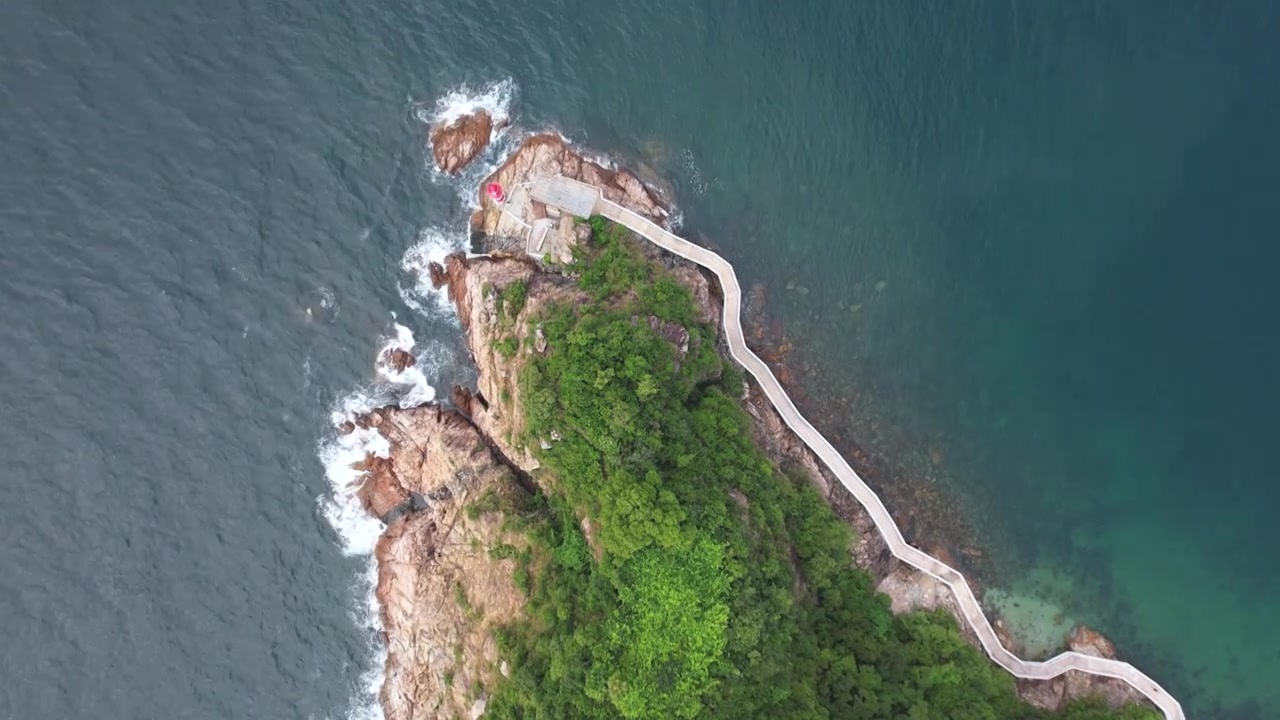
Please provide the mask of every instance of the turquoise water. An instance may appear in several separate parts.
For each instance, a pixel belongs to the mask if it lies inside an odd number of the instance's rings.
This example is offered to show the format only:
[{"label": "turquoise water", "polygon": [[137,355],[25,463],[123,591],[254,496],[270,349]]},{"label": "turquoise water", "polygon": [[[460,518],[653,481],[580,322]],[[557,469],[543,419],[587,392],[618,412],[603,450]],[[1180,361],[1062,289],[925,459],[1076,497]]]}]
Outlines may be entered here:
[{"label": "turquoise water", "polygon": [[[716,242],[750,280],[768,284],[771,307],[814,369],[800,381],[811,397],[854,396],[845,434],[891,450],[937,448],[944,459],[939,475],[988,541],[1012,613],[1033,645],[1043,646],[1080,620],[1113,635],[1125,654],[1185,697],[1194,717],[1280,716],[1280,599],[1277,513],[1280,503],[1268,438],[1280,420],[1279,343],[1270,318],[1279,303],[1274,201],[1280,188],[1280,52],[1273,46],[1278,11],[1269,5],[1059,3],[1033,6],[984,3],[751,5],[638,13],[575,5],[562,42],[535,42],[532,67],[494,65],[519,79],[526,116],[549,120],[597,146],[644,159],[675,178],[690,227]],[[567,66],[578,80],[567,89],[556,81]]]},{"label": "turquoise water", "polygon": [[1067,623],[1084,620],[1113,636],[1127,656],[1175,691],[1196,718],[1280,718],[1279,493],[1270,450],[1280,406],[1275,198],[1280,196],[1280,10],[1272,2],[654,2],[398,0],[319,8],[296,0],[219,4],[141,2],[111,7],[15,0],[0,11],[0,186],[9,202],[0,213],[0,399],[18,418],[3,442],[11,494],[0,506],[0,601],[7,639],[0,655],[0,717],[374,717],[367,690],[378,636],[365,607],[368,530],[330,503],[338,460],[330,413],[384,391],[370,365],[378,347],[414,334],[422,357],[419,398],[469,374],[458,328],[402,266],[466,242],[463,189],[426,169],[425,132],[441,97],[501,81],[518,128],[555,127],[587,146],[645,163],[673,181],[689,233],[716,243],[747,282],[766,285],[769,309],[810,369],[795,372],[827,429],[891,459],[880,483],[899,511],[917,485],[946,499],[947,515],[919,514],[911,532],[929,538],[931,522],[975,527],[1001,605],[1045,652]]}]

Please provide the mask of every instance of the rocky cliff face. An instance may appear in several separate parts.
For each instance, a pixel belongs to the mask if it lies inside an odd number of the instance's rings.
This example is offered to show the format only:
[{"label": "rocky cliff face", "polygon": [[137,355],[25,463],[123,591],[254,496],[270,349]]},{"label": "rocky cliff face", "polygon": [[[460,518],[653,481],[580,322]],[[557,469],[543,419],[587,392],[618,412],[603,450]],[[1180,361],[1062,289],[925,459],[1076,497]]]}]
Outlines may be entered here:
[{"label": "rocky cliff face", "polygon": [[[444,267],[433,271],[437,284],[447,286],[449,296],[455,305],[478,371],[477,392],[455,393],[455,403],[513,463],[527,471],[537,469],[539,464],[530,451],[518,442],[524,433],[523,410],[518,384],[519,374],[531,354],[547,352],[535,319],[556,302],[581,303],[588,300],[571,280],[555,273],[539,272],[531,261],[518,257],[482,257],[469,259],[459,253],[446,258]],[[524,285],[524,299],[518,308],[505,298],[515,285]],[[517,343],[513,353],[507,349],[511,340]]]},{"label": "rocky cliff face", "polygon": [[387,720],[411,720],[440,717],[476,718],[483,714],[487,697],[485,688],[493,688],[501,669],[493,629],[520,617],[525,599],[513,582],[514,560],[491,557],[490,551],[502,545],[525,546],[523,536],[503,530],[501,514],[487,511],[472,517],[466,507],[489,494],[500,496],[523,492],[512,471],[490,449],[476,427],[457,413],[430,406],[408,410],[385,408],[358,418],[357,425],[375,429],[390,441],[389,458],[366,458],[359,496],[367,509],[388,524],[375,549],[378,571],[377,587],[387,651],[382,703]]}]

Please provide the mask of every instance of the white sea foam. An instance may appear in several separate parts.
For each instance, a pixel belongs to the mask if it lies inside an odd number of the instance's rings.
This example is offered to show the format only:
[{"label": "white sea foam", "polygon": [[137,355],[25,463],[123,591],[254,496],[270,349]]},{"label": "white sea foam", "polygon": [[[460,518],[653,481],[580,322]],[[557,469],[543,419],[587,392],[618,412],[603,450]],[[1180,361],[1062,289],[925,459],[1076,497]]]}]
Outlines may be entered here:
[{"label": "white sea foam", "polygon": [[320,446],[319,454],[330,486],[330,495],[321,499],[322,513],[338,533],[344,554],[351,556],[371,555],[378,537],[383,529],[382,523],[365,512],[356,496],[365,472],[352,467],[369,456],[389,457],[389,445],[384,437],[374,429],[356,428],[353,432],[338,436]]},{"label": "white sea foam", "polygon": [[373,651],[368,669],[360,675],[358,696],[352,699],[352,705],[347,716],[347,720],[385,720],[380,700],[380,694],[385,678],[385,670],[387,651],[381,639],[382,627],[376,595],[377,570],[375,562],[371,560],[361,578],[361,583],[367,590],[365,595],[366,601],[353,611],[352,618],[356,625],[368,633]]},{"label": "white sea foam", "polygon": [[432,126],[451,123],[467,115],[482,110],[488,113],[498,126],[510,121],[510,109],[519,89],[511,77],[499,81],[489,83],[480,88],[475,88],[465,84],[457,86],[438,99],[431,110],[421,107],[415,112],[418,118]]},{"label": "white sea foam", "polygon": [[[386,458],[391,451],[387,440],[375,430],[357,428],[352,432],[322,441],[318,450],[330,486],[328,495],[319,499],[322,514],[336,530],[344,555],[368,558],[368,565],[357,580],[358,602],[352,610],[352,621],[371,638],[368,669],[362,675],[345,720],[384,720],[379,697],[384,681],[386,649],[381,640],[382,629],[375,592],[377,572],[372,553],[385,526],[367,513],[355,496],[365,473],[351,467],[369,455]],[[393,321],[391,334],[380,343],[376,362],[377,380],[338,399],[331,408],[331,421],[335,427],[373,409],[387,405],[414,406],[433,400],[436,392],[429,382],[452,358],[452,347],[445,342],[429,341],[421,346],[408,326]],[[518,88],[510,78],[477,89],[464,85],[453,89],[431,105],[416,102],[412,107],[413,116],[429,126],[452,122],[478,110],[485,110],[500,127],[487,150],[458,177],[446,176],[430,164],[430,175],[435,181],[453,186],[467,207],[478,207],[479,185],[526,135],[519,130],[507,130]],[[448,230],[425,226],[401,259],[401,268],[412,277],[412,286],[397,288],[404,304],[430,322],[457,322],[457,315],[444,290],[431,287],[429,263],[441,263],[448,254],[467,250],[467,229]],[[391,351],[405,350],[416,356],[416,365],[398,371],[388,363]],[[330,311],[336,302],[330,293],[321,292],[319,307]],[[588,158],[609,169],[618,165],[607,155]],[[565,143],[576,144],[562,135]]]},{"label": "white sea foam", "polygon": [[448,254],[465,250],[466,238],[461,233],[449,234],[436,228],[424,228],[419,232],[416,243],[406,251],[401,262],[402,269],[413,276],[414,282],[411,288],[399,286],[400,296],[407,306],[428,317],[456,320],[456,314],[444,288],[437,289],[432,286],[429,269],[430,262],[442,263]]},{"label": "white sea foam", "polygon": [[[389,441],[373,428],[358,428],[346,434],[334,433],[319,444],[318,450],[330,491],[318,500],[321,512],[335,530],[344,554],[369,560],[354,589],[360,599],[352,610],[352,621],[370,637],[369,668],[361,674],[358,689],[347,713],[347,720],[384,720],[379,697],[383,685],[386,651],[381,639],[382,628],[376,594],[377,567],[372,553],[385,526],[365,511],[356,495],[365,474],[352,466],[370,456],[389,457]],[[451,357],[450,346],[433,340],[420,347],[410,327],[393,321],[391,334],[380,342],[375,363],[377,380],[338,399],[331,408],[331,423],[336,427],[374,409],[392,404],[410,408],[434,400],[436,392],[427,377],[434,376]],[[478,110],[485,110],[499,126],[489,150],[459,178],[450,178],[432,168],[432,177],[454,185],[467,204],[477,203],[479,181],[496,169],[497,159],[510,152],[507,128],[517,88],[511,78],[476,89],[463,85],[445,94],[431,107],[417,102],[411,107],[415,117],[429,126],[451,122]],[[430,320],[457,320],[445,291],[430,286],[429,262],[442,262],[449,253],[466,250],[466,231],[448,232],[432,227],[421,230],[414,245],[405,253],[400,266],[415,277],[413,287],[399,289],[404,304]],[[388,361],[394,350],[408,351],[416,357],[415,365],[397,371]],[[337,298],[322,288],[319,305],[324,310],[334,311]]]},{"label": "white sea foam", "polygon": [[489,147],[460,173],[460,177],[453,178],[440,171],[431,160],[427,159],[428,174],[437,182],[453,185],[464,204],[473,209],[479,205],[478,187],[481,181],[497,169],[500,159],[510,154],[514,143],[519,141],[511,131],[512,107],[518,94],[518,87],[512,78],[507,78],[478,88],[465,84],[459,85],[446,93],[432,104],[417,102],[411,104],[412,114],[429,127],[451,123],[466,115],[483,110],[493,119],[495,127]]},{"label": "white sea foam", "polygon": [[430,384],[424,371],[425,364],[418,362],[399,371],[389,363],[391,353],[398,349],[416,355],[415,351],[416,341],[413,332],[404,325],[395,322],[394,327],[396,334],[385,342],[380,350],[376,366],[379,376],[399,388],[397,403],[400,407],[415,407],[429,402],[435,398],[435,389]]},{"label": "white sea foam", "polygon": [[[357,428],[348,434],[335,436],[321,443],[318,452],[330,487],[329,494],[319,499],[320,511],[337,533],[344,555],[367,558],[367,564],[353,591],[360,599],[351,613],[352,621],[372,639],[378,637],[382,629],[376,606],[376,564],[372,556],[377,540],[384,528],[381,522],[367,513],[356,496],[365,473],[352,466],[369,456],[388,457],[390,448],[386,438],[372,428]],[[359,695],[353,699],[347,720],[382,720],[383,716],[378,698],[386,656],[385,648],[374,640],[368,668],[361,674]],[[375,398],[364,392],[356,392],[336,404],[333,413],[335,418],[353,418],[358,411],[371,409],[377,405]]]},{"label": "white sea foam", "polygon": [[683,228],[685,218],[682,209],[677,206],[672,202],[669,206],[669,213],[667,217],[667,223],[670,231],[678,234]]},{"label": "white sea foam", "polygon": [[[324,468],[330,491],[318,500],[320,511],[337,533],[343,553],[348,556],[367,558],[367,564],[357,581],[354,591],[359,599],[351,614],[352,620],[370,639],[370,655],[368,669],[361,674],[357,694],[347,715],[347,720],[383,720],[379,694],[383,684],[386,650],[380,639],[382,630],[375,592],[377,573],[373,552],[385,525],[365,511],[356,495],[366,474],[353,466],[369,456],[388,457],[390,453],[389,441],[375,429],[358,427],[346,434],[336,433],[319,443],[318,454]],[[380,343],[375,366],[379,380],[368,386],[359,388],[338,399],[331,408],[330,420],[336,427],[374,409],[390,404],[411,407],[433,400],[436,392],[427,379],[448,359],[448,346],[432,344],[420,348],[410,328],[398,322],[392,322],[392,333]],[[388,363],[390,353],[398,349],[408,351],[418,359],[415,365],[398,371]]]}]

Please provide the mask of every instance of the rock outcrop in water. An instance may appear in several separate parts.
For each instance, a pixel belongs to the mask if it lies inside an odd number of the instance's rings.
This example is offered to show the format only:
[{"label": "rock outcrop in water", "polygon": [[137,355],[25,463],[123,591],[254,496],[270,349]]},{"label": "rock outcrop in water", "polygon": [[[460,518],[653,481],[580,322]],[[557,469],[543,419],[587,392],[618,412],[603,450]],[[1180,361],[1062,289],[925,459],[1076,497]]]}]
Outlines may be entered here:
[{"label": "rock outcrop in water", "polygon": [[436,126],[431,129],[429,136],[433,158],[437,167],[448,174],[456,174],[477,157],[491,141],[494,130],[502,126],[495,124],[491,116],[482,110],[461,117],[449,123]]}]

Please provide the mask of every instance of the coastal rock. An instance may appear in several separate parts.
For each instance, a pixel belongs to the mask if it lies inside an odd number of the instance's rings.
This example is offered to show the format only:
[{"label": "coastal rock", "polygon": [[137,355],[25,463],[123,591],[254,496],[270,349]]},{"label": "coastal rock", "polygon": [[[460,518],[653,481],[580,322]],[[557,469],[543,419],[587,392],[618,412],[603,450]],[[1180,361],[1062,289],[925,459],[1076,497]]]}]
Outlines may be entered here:
[{"label": "coastal rock", "polygon": [[468,328],[471,317],[471,298],[468,293],[466,282],[468,263],[467,257],[459,252],[446,257],[444,267],[443,285],[447,286],[447,296],[455,305],[458,311],[458,316],[464,330]]},{"label": "coastal rock", "polygon": [[[1017,680],[1018,694],[1028,703],[1047,710],[1058,710],[1074,700],[1085,698],[1099,698],[1109,708],[1118,708],[1129,703],[1146,703],[1145,697],[1123,681],[1070,670],[1063,675],[1048,681]],[[1115,647],[1111,640],[1099,633],[1082,625],[1073,629],[1066,638],[1069,650],[1098,657],[1115,658]]]},{"label": "coastal rock", "polygon": [[479,155],[490,142],[494,128],[494,122],[488,113],[482,110],[459,118],[450,123],[439,125],[431,129],[429,136],[433,158],[437,167],[448,174],[456,174]]},{"label": "coastal rock", "polygon": [[[600,188],[606,197],[659,224],[665,224],[669,212],[657,194],[630,172],[612,169],[582,157],[557,135],[541,134],[528,137],[497,170],[484,180],[481,187],[496,182],[508,191],[504,203],[498,204],[484,192],[480,192],[480,208],[472,219],[473,229],[487,236],[492,244],[491,250],[524,251],[523,243],[532,223],[549,215],[545,208],[537,209],[527,190],[529,184],[541,178],[565,176]],[[582,238],[571,218],[561,217],[561,222],[552,224],[535,252],[540,257],[547,254],[564,264],[572,260],[571,249]],[[519,242],[502,242],[503,238],[514,239]]]},{"label": "coastal rock", "polygon": [[[388,658],[382,705],[389,720],[413,717],[469,717],[483,712],[496,670],[492,629],[522,613],[522,598],[511,586],[511,561],[494,561],[483,549],[502,543],[521,544],[490,517],[469,518],[458,510],[489,488],[518,493],[520,476],[513,477],[513,468],[531,473],[539,464],[526,443],[550,449],[562,437],[552,429],[548,437],[526,438],[518,377],[529,360],[548,351],[547,339],[536,319],[552,304],[583,304],[587,299],[573,279],[544,269],[572,260],[572,247],[587,240],[589,227],[530,199],[523,182],[560,174],[597,185],[610,198],[660,223],[667,215],[657,196],[632,173],[605,168],[574,153],[558,136],[531,136],[486,182],[500,182],[509,194],[502,206],[483,195],[472,225],[477,232],[513,240],[488,257],[452,255],[430,269],[432,283],[446,289],[458,312],[477,371],[477,392],[456,388],[451,400],[463,415],[431,407],[408,411],[385,409],[356,420],[355,426],[377,428],[393,445],[390,458],[366,458],[360,500],[388,526],[378,546],[379,575],[378,594],[387,631]],[[940,607],[954,614],[970,643],[977,644],[946,585],[894,559],[864,508],[783,422],[749,377],[744,394],[757,442],[777,466],[807,475],[838,516],[856,530],[850,550],[854,562],[870,572],[896,612]],[[1072,673],[1052,681],[1017,684],[1024,698],[1054,709],[1076,696],[1101,695],[1109,702],[1140,697],[1121,682]],[[715,283],[695,267],[663,257],[679,281],[692,289],[700,321],[716,323],[721,313]],[[688,329],[639,314],[634,322],[649,324],[683,354],[689,352]],[[541,265],[526,256],[527,219],[538,223],[550,239],[537,252]],[[525,301],[517,313],[497,302],[503,291],[517,281],[525,283]],[[599,558],[598,529],[584,516],[580,525],[591,551]],[[753,288],[746,301],[762,324],[763,285]],[[1100,652],[1111,646],[1082,631],[1077,642]],[[774,331],[778,362],[792,348]],[[867,460],[856,447],[845,454],[857,466]],[[794,382],[786,366],[773,367],[785,384]],[[511,339],[518,340],[519,353],[508,350]],[[466,597],[472,610],[462,607],[457,597]]]},{"label": "coastal rock", "polygon": [[385,408],[370,414],[380,416],[377,426],[391,446],[389,457],[365,461],[366,486],[376,485],[378,493],[369,490],[372,512],[384,510],[388,504],[402,498],[375,547],[378,575],[376,588],[387,650],[381,700],[386,720],[470,716],[486,687],[492,687],[500,659],[494,633],[497,628],[523,616],[524,597],[514,584],[515,560],[492,558],[490,549],[506,544],[522,548],[526,542],[522,535],[504,529],[500,512],[467,513],[468,504],[482,496],[515,497],[523,492],[512,471],[491,452],[478,430],[458,413],[431,406],[407,410]]},{"label": "coastal rock", "polygon": [[405,350],[397,348],[387,351],[384,356],[384,360],[388,366],[397,372],[402,372],[408,368],[416,365],[416,358],[412,354]]},{"label": "coastal rock", "polygon": [[647,322],[651,330],[664,339],[674,347],[681,358],[688,354],[690,337],[688,330],[679,324],[664,321],[655,316],[649,316]]},{"label": "coastal rock", "polygon": [[1067,638],[1067,643],[1070,650],[1093,656],[1111,659],[1117,657],[1114,645],[1107,637],[1083,625],[1079,625],[1073,629]]},{"label": "coastal rock", "polygon": [[538,323],[535,328],[535,344],[534,346],[535,352],[541,355],[546,352],[548,344],[544,332],[542,323]]},{"label": "coastal rock", "polygon": [[720,329],[721,300],[717,290],[713,291],[710,280],[695,266],[688,264],[682,264],[670,269],[675,280],[691,290],[696,313],[695,318],[697,322],[705,324],[713,324],[716,331]]},{"label": "coastal rock", "polygon": [[447,281],[447,275],[443,266],[437,262],[433,261],[428,264],[428,269],[430,281],[434,289],[439,289],[444,286]]},{"label": "coastal rock", "polygon": [[[753,420],[753,435],[758,446],[781,467],[800,467],[831,505],[834,513],[855,530],[855,538],[851,552],[855,564],[868,571],[877,582],[877,590],[888,596],[892,610],[896,613],[925,609],[942,609],[953,615],[967,641],[978,648],[980,644],[961,612],[950,589],[938,580],[899,561],[891,554],[867,511],[843,486],[784,423],[753,381],[749,380],[745,407]],[[1017,680],[1018,695],[1025,701],[1042,709],[1057,710],[1076,699],[1096,696],[1110,707],[1117,708],[1129,703],[1145,703],[1145,697],[1122,681],[1072,671],[1048,681]],[[1071,649],[1104,657],[1114,657],[1114,647],[1108,639],[1094,631],[1082,627],[1076,629],[1068,640]],[[1007,649],[1017,651],[1017,645],[1005,625],[997,620],[995,627],[998,636]],[[955,560],[945,547],[934,546],[930,552],[954,568]]]},{"label": "coastal rock", "polygon": [[[542,314],[549,304],[560,302],[579,304],[589,300],[572,280],[555,273],[538,272],[534,263],[524,257],[480,257],[468,259],[459,254],[448,256],[445,263],[449,296],[457,309],[477,371],[477,395],[488,399],[487,403],[470,402],[469,416],[485,435],[490,438],[513,463],[527,471],[539,468],[539,463],[520,441],[524,434],[523,405],[518,385],[519,373],[532,355],[521,351],[509,356],[498,349],[500,342],[509,337],[518,338],[521,347],[545,347],[545,339],[537,340],[537,323],[529,320]],[[497,308],[497,294],[517,280],[526,284],[526,298],[523,308],[513,316],[506,307],[501,314]]]},{"label": "coastal rock", "polygon": [[742,315],[741,321],[745,331],[751,338],[759,340],[763,338],[766,329],[765,314],[765,307],[767,300],[767,286],[761,282],[755,282],[747,289],[743,300]]},{"label": "coastal rock", "polygon": [[1015,654],[1019,654],[1019,645],[1005,622],[999,618],[995,618],[992,624],[995,633],[1002,646],[1007,650]]},{"label": "coastal rock", "polygon": [[390,459],[369,455],[355,467],[365,473],[357,494],[364,508],[373,516],[383,519],[410,499],[409,493],[400,483]]}]

